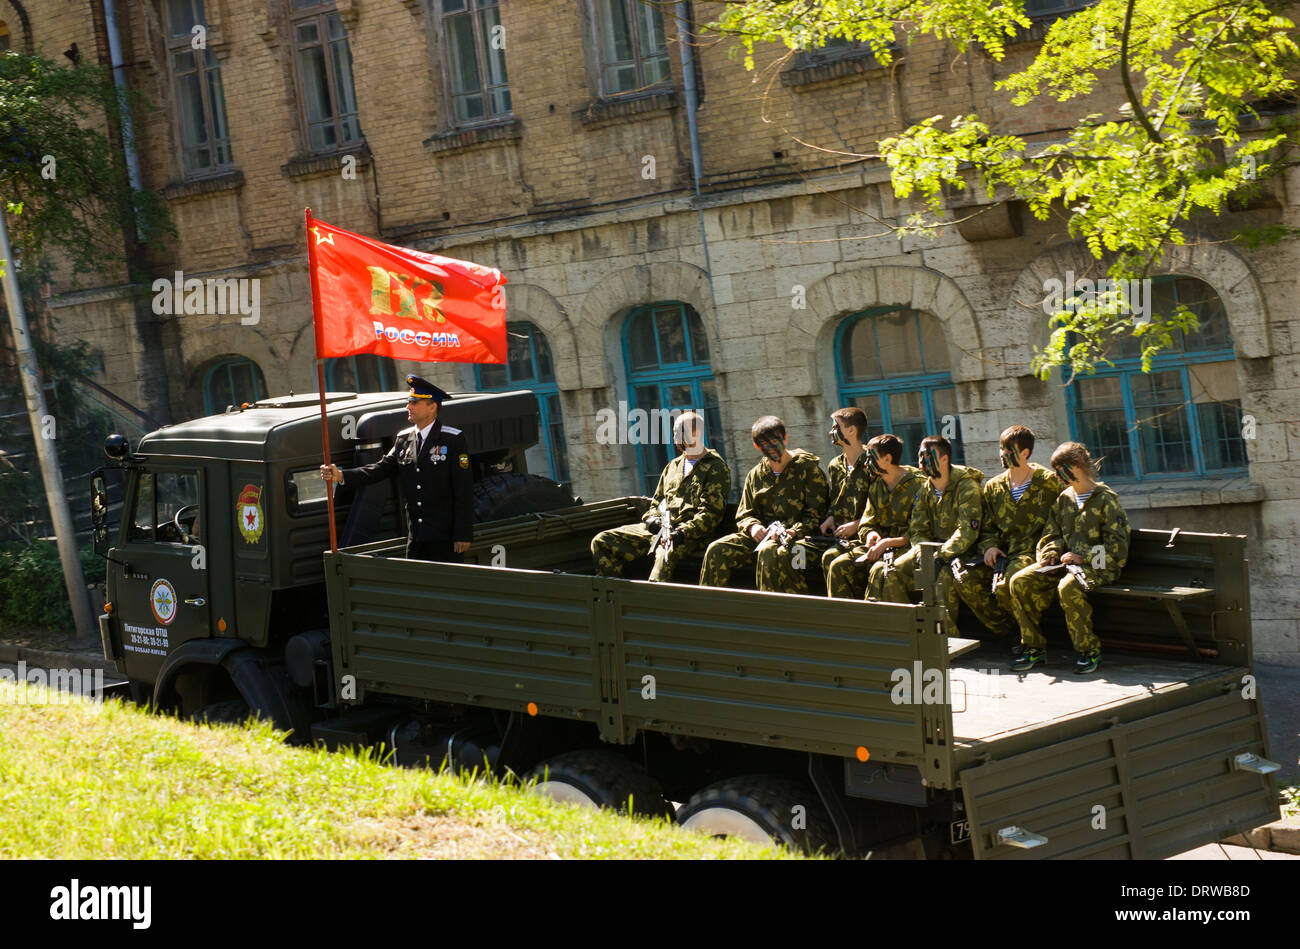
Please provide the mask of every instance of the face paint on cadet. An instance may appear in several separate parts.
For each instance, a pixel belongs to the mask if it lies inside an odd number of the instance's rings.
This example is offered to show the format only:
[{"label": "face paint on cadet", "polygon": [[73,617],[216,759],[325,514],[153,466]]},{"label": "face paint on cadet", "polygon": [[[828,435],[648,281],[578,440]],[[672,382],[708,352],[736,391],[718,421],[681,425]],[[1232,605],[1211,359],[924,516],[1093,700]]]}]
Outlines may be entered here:
[{"label": "face paint on cadet", "polygon": [[774,463],[779,462],[784,452],[784,441],[779,438],[770,438],[759,442],[755,442],[755,447],[764,455]]},{"label": "face paint on cadet", "polygon": [[1012,448],[1003,448],[1000,457],[1001,463],[1004,468],[1008,469],[1016,467],[1018,462],[1018,452]]},{"label": "face paint on cadet", "polygon": [[848,444],[847,439],[844,435],[840,427],[838,420],[833,419],[831,428],[828,433],[832,445],[839,446]]},{"label": "face paint on cadet", "polygon": [[885,473],[879,462],[879,457],[876,448],[872,447],[868,449],[867,469],[868,473],[871,477],[879,477]]},{"label": "face paint on cadet", "polygon": [[938,478],[941,474],[937,451],[932,447],[919,451],[918,458],[918,465],[926,476],[930,478]]},{"label": "face paint on cadet", "polygon": [[1067,484],[1072,483],[1075,479],[1073,468],[1069,464],[1064,464],[1059,466],[1055,466],[1054,470],[1059,478]]}]

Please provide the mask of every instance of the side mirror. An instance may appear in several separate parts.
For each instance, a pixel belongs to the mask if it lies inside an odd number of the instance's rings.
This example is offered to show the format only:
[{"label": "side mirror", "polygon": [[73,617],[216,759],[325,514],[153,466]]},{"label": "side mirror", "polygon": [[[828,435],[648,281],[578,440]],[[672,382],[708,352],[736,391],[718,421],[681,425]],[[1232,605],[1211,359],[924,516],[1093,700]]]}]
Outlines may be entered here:
[{"label": "side mirror", "polygon": [[123,435],[114,433],[108,436],[105,441],[104,452],[109,459],[119,463],[125,463],[130,455],[130,443]]},{"label": "side mirror", "polygon": [[108,499],[105,481],[102,472],[96,472],[91,479],[91,516],[93,536],[93,545],[95,553],[102,556],[106,554],[109,546],[108,527]]}]

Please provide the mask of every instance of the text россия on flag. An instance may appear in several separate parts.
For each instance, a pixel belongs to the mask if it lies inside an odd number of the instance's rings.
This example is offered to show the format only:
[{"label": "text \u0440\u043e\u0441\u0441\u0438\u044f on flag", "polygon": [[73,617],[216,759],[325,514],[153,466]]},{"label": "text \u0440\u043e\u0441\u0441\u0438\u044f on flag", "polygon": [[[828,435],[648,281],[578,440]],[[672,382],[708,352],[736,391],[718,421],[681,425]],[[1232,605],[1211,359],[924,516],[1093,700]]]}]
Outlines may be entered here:
[{"label": "text \u0440\u043e\u0441\u0441\u0438\u044f on flag", "polygon": [[308,236],[314,271],[317,357],[325,358],[371,353],[392,358],[430,362],[505,363],[507,350],[504,287],[506,279],[499,270],[459,260],[390,245],[308,218]]}]

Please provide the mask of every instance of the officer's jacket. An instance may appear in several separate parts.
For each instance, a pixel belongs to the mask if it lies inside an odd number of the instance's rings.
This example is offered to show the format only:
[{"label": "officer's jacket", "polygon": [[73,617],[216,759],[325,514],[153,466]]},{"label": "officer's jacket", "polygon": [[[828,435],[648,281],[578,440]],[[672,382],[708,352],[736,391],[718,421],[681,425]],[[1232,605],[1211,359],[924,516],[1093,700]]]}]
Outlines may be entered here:
[{"label": "officer's jacket", "polygon": [[[1094,573],[1098,584],[1110,583],[1117,578],[1127,559],[1130,540],[1130,529],[1125,512],[1115,492],[1099,481],[1081,510],[1077,504],[1074,488],[1068,488],[1059,494],[1049,512],[1044,533],[1037,546],[1039,560],[1046,556],[1059,556],[1071,551],[1085,559],[1084,567]],[[1104,560],[1101,554],[1097,547],[1104,548]]]},{"label": "officer's jacket", "polygon": [[1036,543],[1043,536],[1045,522],[1057,496],[1065,486],[1054,472],[1031,462],[1031,480],[1018,501],[1013,498],[1009,473],[1005,471],[986,482],[983,487],[982,514],[982,530],[975,550],[981,554],[992,546],[1000,549],[1010,558],[1021,556],[1034,556]]},{"label": "officer's jacket", "polygon": [[829,513],[837,526],[856,520],[862,513],[866,502],[869,479],[866,462],[867,454],[865,450],[859,455],[857,463],[849,470],[846,457],[842,452],[828,465],[829,497]]},{"label": "officer's jacket", "polygon": [[816,530],[826,515],[828,504],[828,485],[817,456],[801,449],[791,451],[792,458],[778,477],[766,457],[751,469],[746,477],[736,516],[737,530],[748,535],[755,524],[765,527],[778,520],[795,537],[805,536]]},{"label": "officer's jacket", "polygon": [[953,464],[951,468],[950,480],[941,497],[936,499],[934,490],[928,479],[921,489],[909,523],[908,540],[912,546],[922,542],[941,542],[942,546],[936,556],[947,559],[966,552],[979,537],[982,517],[981,483],[984,476],[980,470],[972,467]]},{"label": "officer's jacket", "polygon": [[688,542],[701,542],[712,534],[722,519],[731,485],[731,475],[729,467],[717,451],[709,448],[694,465],[689,473],[685,473],[685,456],[681,453],[671,460],[661,474],[650,509],[642,516],[643,523],[660,516],[658,509],[661,501],[667,501],[672,529],[682,529]]},{"label": "officer's jacket", "polygon": [[865,545],[867,536],[874,530],[882,538],[905,536],[919,490],[928,484],[919,469],[908,465],[902,465],[904,474],[891,491],[883,477],[873,479],[867,491],[866,501],[858,534],[859,545]]},{"label": "officer's jacket", "polygon": [[468,542],[472,540],[473,510],[473,477],[466,439],[459,429],[443,425],[436,419],[417,459],[418,430],[413,426],[400,432],[389,452],[377,462],[364,467],[343,469],[344,483],[348,485],[372,484],[398,474],[408,519],[408,533],[410,541],[439,541]]}]

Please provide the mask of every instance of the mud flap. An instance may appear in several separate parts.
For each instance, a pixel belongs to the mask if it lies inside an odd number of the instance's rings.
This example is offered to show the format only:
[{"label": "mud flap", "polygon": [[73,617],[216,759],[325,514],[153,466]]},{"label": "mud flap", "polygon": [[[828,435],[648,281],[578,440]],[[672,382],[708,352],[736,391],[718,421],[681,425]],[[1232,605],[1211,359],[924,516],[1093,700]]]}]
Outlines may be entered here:
[{"label": "mud flap", "polygon": [[1257,699],[1246,700],[1234,691],[1130,722],[1114,724],[1087,735],[963,770],[960,777],[976,859],[1066,858],[1161,859],[1277,819],[1280,812],[1272,779],[1257,768],[1240,766],[1243,754],[1268,759],[1265,731]]}]

